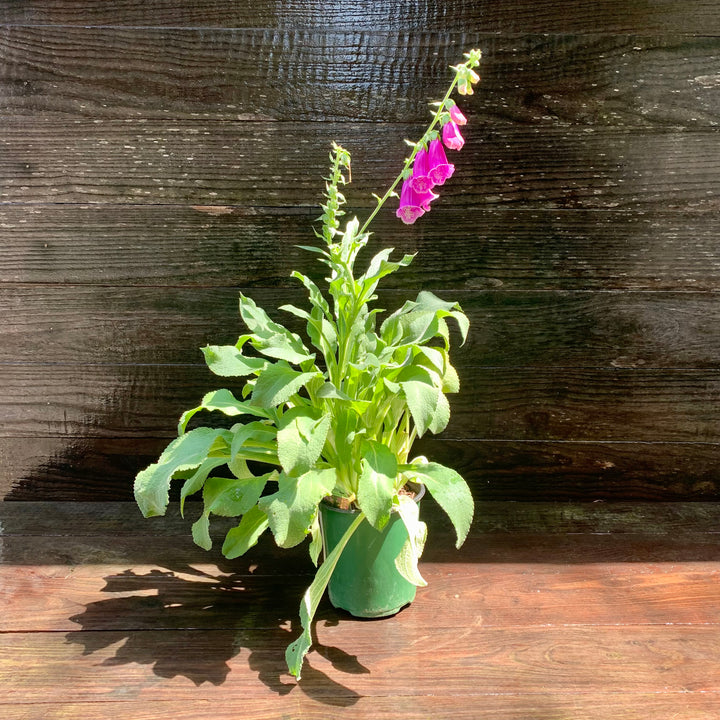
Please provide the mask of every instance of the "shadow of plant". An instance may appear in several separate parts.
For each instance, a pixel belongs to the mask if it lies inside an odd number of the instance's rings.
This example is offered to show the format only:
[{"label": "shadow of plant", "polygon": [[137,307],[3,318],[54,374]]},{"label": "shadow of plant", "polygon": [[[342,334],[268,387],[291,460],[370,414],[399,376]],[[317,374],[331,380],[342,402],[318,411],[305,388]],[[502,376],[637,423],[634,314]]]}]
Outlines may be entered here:
[{"label": "shadow of plant", "polygon": [[[152,570],[141,575],[131,569],[106,577],[104,591],[114,596],[88,604],[83,612],[69,619],[81,628],[66,635],[66,642],[82,645],[85,655],[107,650],[120,642],[112,657],[101,662],[106,666],[134,663],[153,666],[153,673],[162,678],[186,677],[199,687],[202,683],[223,684],[231,670],[230,661],[247,651],[247,666],[257,673],[258,679],[274,692],[283,696],[298,687],[309,696],[325,704],[347,706],[355,703],[360,696],[306,662],[299,684],[288,674],[284,659],[285,648],[299,634],[298,601],[310,579],[303,575],[281,576],[210,573],[190,566],[175,570]],[[349,674],[370,673],[355,657],[338,648],[316,645],[312,648],[330,662],[335,669]],[[320,617],[332,623],[339,621],[329,606]]]}]

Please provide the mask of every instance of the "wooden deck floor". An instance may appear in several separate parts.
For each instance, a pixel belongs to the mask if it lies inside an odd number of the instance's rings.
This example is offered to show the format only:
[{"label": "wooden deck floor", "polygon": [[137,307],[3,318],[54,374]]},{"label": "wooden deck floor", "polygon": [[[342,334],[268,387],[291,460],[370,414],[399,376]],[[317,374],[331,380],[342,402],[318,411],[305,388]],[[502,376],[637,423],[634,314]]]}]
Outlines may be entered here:
[{"label": "wooden deck floor", "polygon": [[145,521],[131,504],[0,503],[2,558],[0,585],[0,716],[8,720],[121,718],[125,720],[175,719],[181,720],[373,718],[535,720],[716,720],[720,713],[720,508],[710,504],[585,505],[487,504],[479,507],[479,519],[466,547],[456,553],[446,527],[434,527],[422,570],[431,585],[419,592],[416,602],[392,619],[357,622],[322,603],[317,624],[317,640],[299,685],[284,671],[284,648],[297,631],[297,606],[311,569],[304,552],[278,552],[265,543],[249,557],[231,562],[193,546],[185,522],[174,516]]}]

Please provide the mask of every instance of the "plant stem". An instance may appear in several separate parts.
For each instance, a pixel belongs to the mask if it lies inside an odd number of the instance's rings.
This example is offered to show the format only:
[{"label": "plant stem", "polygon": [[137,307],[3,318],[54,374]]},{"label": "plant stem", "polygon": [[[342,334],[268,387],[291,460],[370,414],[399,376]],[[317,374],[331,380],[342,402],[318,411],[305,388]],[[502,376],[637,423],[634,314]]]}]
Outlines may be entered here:
[{"label": "plant stem", "polygon": [[362,235],[384,204],[391,196],[414,159],[419,149],[420,142],[431,132],[439,121],[441,115],[444,110],[446,101],[449,99],[457,83],[458,78],[457,72],[449,88],[439,106],[430,124],[419,141],[415,143],[415,147],[410,155],[406,160],[401,171],[383,197],[377,201],[377,205],[360,229],[358,234]]}]

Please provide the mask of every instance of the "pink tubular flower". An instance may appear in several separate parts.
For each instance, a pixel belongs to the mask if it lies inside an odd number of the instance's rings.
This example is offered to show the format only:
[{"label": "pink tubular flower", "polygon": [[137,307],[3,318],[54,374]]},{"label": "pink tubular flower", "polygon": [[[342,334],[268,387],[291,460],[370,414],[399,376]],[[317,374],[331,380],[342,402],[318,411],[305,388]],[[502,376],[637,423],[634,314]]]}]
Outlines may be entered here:
[{"label": "pink tubular flower", "polygon": [[442,185],[453,173],[455,168],[453,164],[448,163],[446,155],[441,141],[436,137],[431,143],[429,147],[428,156],[429,177],[435,185]]},{"label": "pink tubular flower", "polygon": [[430,210],[430,202],[439,196],[429,190],[424,192],[417,192],[413,187],[411,178],[407,178],[403,183],[400,198],[399,208],[396,212],[397,217],[402,220],[405,224],[412,224],[421,216],[426,212]]},{"label": "pink tubular flower", "polygon": [[465,125],[468,121],[457,105],[452,105],[449,111],[450,116],[451,120],[455,122],[459,126]]},{"label": "pink tubular flower", "polygon": [[446,147],[450,149],[459,150],[464,146],[464,139],[461,134],[459,129],[455,121],[451,120],[444,125],[442,132],[443,141]]},{"label": "pink tubular flower", "polygon": [[412,182],[412,188],[419,193],[424,193],[430,190],[435,183],[429,176],[428,167],[428,154],[424,147],[421,147],[414,158],[413,170],[411,178]]}]

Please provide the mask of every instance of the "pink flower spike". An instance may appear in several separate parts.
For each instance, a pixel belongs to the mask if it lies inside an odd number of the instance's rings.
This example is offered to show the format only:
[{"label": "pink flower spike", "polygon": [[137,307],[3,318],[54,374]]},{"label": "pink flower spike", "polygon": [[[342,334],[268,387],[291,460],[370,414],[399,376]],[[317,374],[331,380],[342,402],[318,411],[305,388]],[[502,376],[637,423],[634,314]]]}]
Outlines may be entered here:
[{"label": "pink flower spike", "polygon": [[428,154],[428,159],[429,175],[434,184],[439,185],[443,185],[446,180],[451,177],[455,169],[453,164],[448,163],[446,155],[442,144],[439,138],[435,138],[430,144]]},{"label": "pink flower spike", "polygon": [[442,133],[443,141],[446,147],[450,149],[459,150],[464,146],[464,140],[456,123],[452,119],[444,125]]},{"label": "pink flower spike", "polygon": [[413,190],[411,178],[407,178],[403,183],[400,198],[399,208],[396,212],[396,216],[406,224],[412,224],[421,216],[425,213],[425,209],[421,205],[422,198],[417,192]]},{"label": "pink flower spike", "polygon": [[449,113],[452,121],[461,126],[467,124],[467,119],[461,111],[457,105],[453,105],[450,109]]},{"label": "pink flower spike", "polygon": [[426,192],[431,189],[434,184],[433,180],[429,177],[428,168],[428,154],[423,146],[417,153],[414,160],[412,176],[412,187],[416,192],[421,193]]}]

